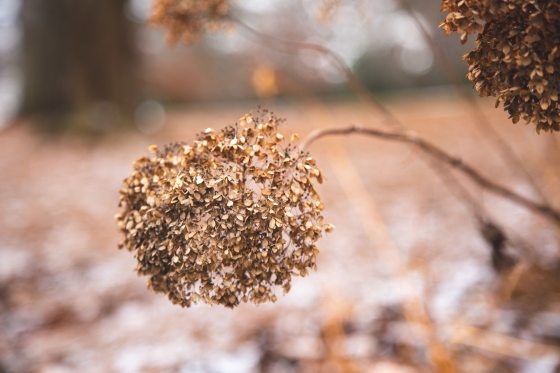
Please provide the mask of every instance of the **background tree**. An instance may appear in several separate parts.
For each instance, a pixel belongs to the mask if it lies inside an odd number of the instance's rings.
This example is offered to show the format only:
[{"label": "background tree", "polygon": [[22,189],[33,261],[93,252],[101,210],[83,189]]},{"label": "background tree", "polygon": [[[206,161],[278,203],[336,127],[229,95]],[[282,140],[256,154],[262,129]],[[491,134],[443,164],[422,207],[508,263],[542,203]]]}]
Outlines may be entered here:
[{"label": "background tree", "polygon": [[136,58],[133,26],[126,17],[127,0],[23,0],[21,11],[22,42],[21,47],[21,64],[23,79],[23,91],[20,109],[20,114],[25,117],[31,116],[43,119],[40,123],[49,130],[69,128],[90,131],[109,130],[127,123],[137,96],[137,77],[135,67]]}]

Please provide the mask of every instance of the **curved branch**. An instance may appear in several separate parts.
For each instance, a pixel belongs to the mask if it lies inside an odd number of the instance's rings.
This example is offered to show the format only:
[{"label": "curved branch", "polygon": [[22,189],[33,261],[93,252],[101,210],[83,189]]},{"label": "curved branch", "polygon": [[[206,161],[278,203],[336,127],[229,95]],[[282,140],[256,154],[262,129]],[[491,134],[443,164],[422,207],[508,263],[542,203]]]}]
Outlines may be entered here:
[{"label": "curved branch", "polygon": [[[305,49],[324,55],[343,73],[350,87],[365,101],[379,110],[383,115],[385,124],[397,129],[397,133],[384,132],[376,129],[353,126],[349,128],[337,128],[321,130],[306,141],[305,146],[319,138],[328,135],[358,133],[371,135],[395,141],[411,143],[424,154],[431,156],[433,160],[443,161],[452,167],[461,171],[480,186],[494,193],[510,200],[559,224],[560,220],[560,212],[546,203],[539,203],[518,194],[500,185],[485,177],[468,165],[464,164],[459,158],[449,155],[441,149],[423,140],[405,133],[406,126],[389,110],[372,95],[359,80],[341,57],[333,51],[321,45],[312,43],[288,40],[271,35],[265,34],[241,21],[230,14],[229,19],[237,24],[260,42],[266,46],[286,51],[286,49]],[[466,189],[452,174],[446,173],[433,161],[428,157],[426,161],[429,167],[439,176],[449,189],[457,195],[473,212],[480,221],[484,214],[482,208],[470,195]]]},{"label": "curved branch", "polygon": [[495,194],[511,201],[560,225],[560,212],[546,204],[536,202],[494,182],[466,163],[459,158],[450,154],[433,144],[411,133],[385,131],[369,127],[363,127],[355,125],[351,125],[347,127],[340,127],[320,129],[311,133],[306,140],[301,144],[302,149],[309,147],[312,143],[323,137],[337,135],[342,135],[359,134],[397,142],[409,144],[421,151],[448,165],[452,168],[461,172],[468,177],[479,186]]},{"label": "curved branch", "polygon": [[[345,62],[342,57],[332,50],[322,45],[314,43],[283,39],[276,36],[263,33],[230,14],[228,17],[231,21],[236,23],[258,41],[267,47],[274,48],[283,52],[294,50],[308,50],[326,56],[336,69],[343,73],[350,88],[367,104],[377,109],[383,115],[383,124],[397,129],[401,131],[405,130],[406,126],[365,87]],[[482,208],[478,202],[471,196],[466,188],[451,174],[447,174],[440,169],[439,165],[429,159],[425,159],[426,163],[443,182],[452,193],[467,206],[479,220],[484,213]]]}]

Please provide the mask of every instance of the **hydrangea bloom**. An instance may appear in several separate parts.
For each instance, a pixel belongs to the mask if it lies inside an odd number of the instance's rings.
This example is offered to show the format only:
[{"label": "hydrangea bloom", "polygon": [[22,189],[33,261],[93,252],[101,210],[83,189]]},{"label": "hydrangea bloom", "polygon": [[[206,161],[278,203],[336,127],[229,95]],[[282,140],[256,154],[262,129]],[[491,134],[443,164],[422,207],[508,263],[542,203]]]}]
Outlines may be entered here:
[{"label": "hydrangea bloom", "polygon": [[187,307],[200,301],[211,304],[220,304],[230,307],[249,301],[256,303],[276,300],[275,289],[280,288],[288,292],[293,274],[305,276],[310,268],[315,268],[318,251],[316,243],[324,231],[330,231],[332,226],[324,223],[321,213],[323,205],[313,183],[322,181],[322,175],[311,157],[277,131],[280,120],[266,112],[246,115],[235,124],[218,131],[208,128],[191,143],[174,143],[159,149],[152,147],[152,155],[135,160],[133,172],[124,182],[120,195],[121,212],[116,217],[124,237],[121,246],[133,252],[138,262],[137,273],[149,276],[149,286],[156,291],[167,294],[172,302]]},{"label": "hydrangea bloom", "polygon": [[469,34],[477,33],[476,48],[465,55],[469,68],[468,77],[475,85],[476,90],[483,96],[495,96],[497,100],[496,105],[501,103],[515,124],[521,118],[535,125],[537,130],[560,131],[560,110],[558,98],[560,87],[559,73],[560,69],[560,2],[553,0],[444,0],[442,7],[448,14],[442,26],[448,33],[457,32],[461,34],[461,41],[466,41]]}]

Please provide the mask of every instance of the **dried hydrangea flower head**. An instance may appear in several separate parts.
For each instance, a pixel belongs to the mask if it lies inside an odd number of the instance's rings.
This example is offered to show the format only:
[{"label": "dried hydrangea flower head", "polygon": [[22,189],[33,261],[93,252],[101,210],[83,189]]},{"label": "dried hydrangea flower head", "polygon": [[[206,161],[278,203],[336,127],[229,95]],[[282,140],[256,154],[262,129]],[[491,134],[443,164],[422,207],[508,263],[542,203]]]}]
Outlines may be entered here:
[{"label": "dried hydrangea flower head", "polygon": [[152,155],[135,160],[133,172],[124,182],[120,195],[121,212],[116,217],[124,238],[121,245],[134,253],[138,262],[137,273],[149,276],[149,286],[156,291],[167,294],[172,302],[187,307],[198,302],[234,307],[241,302],[259,303],[276,300],[275,292],[281,288],[287,293],[293,275],[305,276],[309,269],[315,268],[318,251],[316,243],[324,231],[330,231],[332,226],[324,223],[321,213],[323,205],[314,186],[315,181],[322,182],[322,176],[313,159],[278,132],[279,120],[267,111],[245,115],[236,124],[218,131],[207,129],[192,143],[174,143],[159,149],[152,147]]},{"label": "dried hydrangea flower head", "polygon": [[465,42],[469,34],[478,33],[475,49],[465,55],[469,68],[468,76],[481,96],[495,96],[497,100],[496,105],[502,104],[515,124],[521,118],[535,125],[537,130],[560,131],[560,110],[558,98],[560,87],[560,2],[553,0],[506,0],[502,1],[484,0],[444,0],[441,8],[449,14],[441,26],[449,33],[456,32],[461,33],[461,41]]},{"label": "dried hydrangea flower head", "polygon": [[229,5],[227,0],[154,0],[152,10],[150,21],[153,24],[165,27],[168,31],[167,38],[171,44],[175,43],[182,38],[185,42],[190,43],[197,41],[206,30],[212,30],[224,27],[224,22],[229,10]]}]

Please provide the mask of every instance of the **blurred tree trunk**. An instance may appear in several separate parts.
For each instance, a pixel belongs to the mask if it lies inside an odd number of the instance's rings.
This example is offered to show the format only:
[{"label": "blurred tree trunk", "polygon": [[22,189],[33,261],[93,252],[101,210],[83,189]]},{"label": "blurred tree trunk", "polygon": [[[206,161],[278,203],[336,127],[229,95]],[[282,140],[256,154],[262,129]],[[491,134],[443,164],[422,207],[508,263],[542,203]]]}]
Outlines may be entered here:
[{"label": "blurred tree trunk", "polygon": [[136,99],[138,85],[136,73],[133,25],[126,17],[127,0],[23,0],[21,9],[22,41],[22,52],[23,92],[20,110],[21,116],[35,116],[46,130],[70,129],[90,131],[101,131],[110,130],[129,122]]}]

